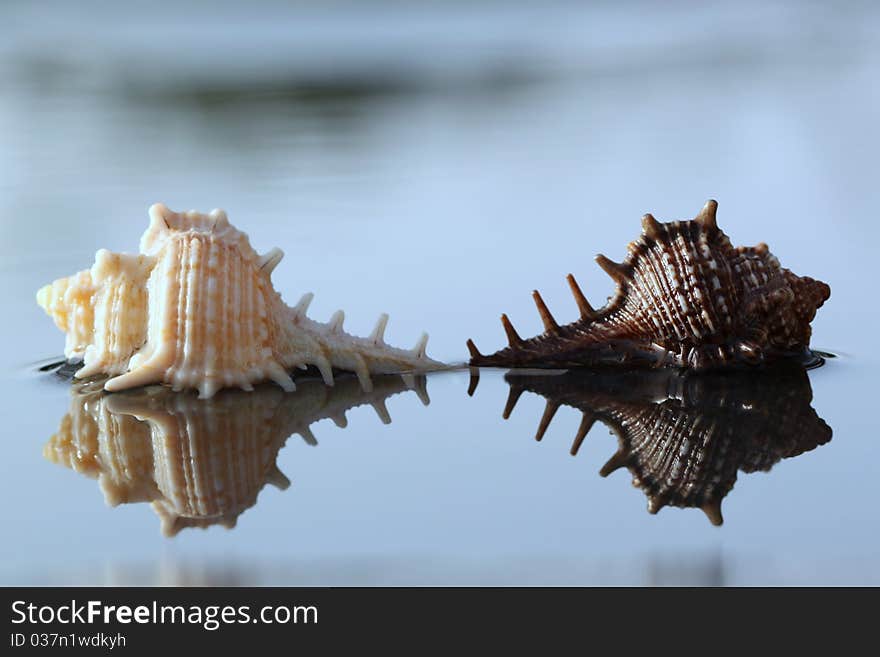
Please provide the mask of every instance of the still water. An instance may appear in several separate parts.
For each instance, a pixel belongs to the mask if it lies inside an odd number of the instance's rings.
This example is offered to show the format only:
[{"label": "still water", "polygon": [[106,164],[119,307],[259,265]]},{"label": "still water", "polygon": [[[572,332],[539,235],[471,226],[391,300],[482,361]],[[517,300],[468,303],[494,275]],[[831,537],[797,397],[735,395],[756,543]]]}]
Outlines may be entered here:
[{"label": "still water", "polygon": [[[876,423],[873,415],[877,314],[875,299],[880,93],[874,81],[880,54],[877,9],[854,4],[834,13],[782,3],[741,10],[639,7],[641,21],[614,5],[424,7],[371,12],[343,3],[327,8],[266,3],[245,18],[225,4],[210,17],[169,5],[161,16],[132,16],[106,5],[107,39],[93,39],[87,19],[60,3],[50,18],[23,4],[4,5],[0,22],[0,277],[6,320],[0,324],[4,452],[0,472],[6,519],[0,555],[1,583],[326,584],[879,584],[880,576]],[[431,375],[410,385],[393,376],[368,395],[349,382],[331,390],[309,382],[287,397],[276,388],[225,394],[209,404],[149,391],[102,397],[36,368],[62,351],[63,338],[33,300],[38,286],[88,266],[98,248],[135,251],[150,203],[161,201],[176,209],[223,207],[260,252],[279,245],[287,254],[272,277],[289,304],[312,290],[311,316],[323,320],[344,307],[349,331],[367,335],[380,312],[391,313],[387,341],[408,346],[429,330],[429,355],[455,364],[465,360],[467,337],[487,351],[505,342],[497,316],[506,311],[524,335],[541,330],[530,292],[537,287],[559,321],[577,317],[564,275],[572,271],[595,306],[611,293],[612,283],[591,260],[597,251],[621,259],[647,210],[662,220],[690,217],[711,197],[719,200],[719,223],[737,245],[765,241],[787,268],[829,282],[833,295],[814,321],[814,346],[839,354],[818,370],[753,382],[617,381],[482,372],[475,392],[467,368]],[[680,425],[727,427],[724,450],[693,459],[693,497],[657,490],[658,456],[619,436],[621,423],[648,411]],[[560,405],[540,442],[534,439],[548,402]],[[697,437],[675,447],[699,453]],[[522,393],[506,420],[510,392]]]}]

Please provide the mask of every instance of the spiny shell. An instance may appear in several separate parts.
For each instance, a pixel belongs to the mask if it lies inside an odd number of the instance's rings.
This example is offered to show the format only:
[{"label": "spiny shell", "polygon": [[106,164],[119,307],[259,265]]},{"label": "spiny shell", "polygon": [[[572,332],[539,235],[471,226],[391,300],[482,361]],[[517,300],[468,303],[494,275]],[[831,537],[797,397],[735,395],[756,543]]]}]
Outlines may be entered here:
[{"label": "spiny shell", "polygon": [[297,395],[286,395],[277,386],[258,386],[251,394],[229,389],[206,401],[197,399],[193,393],[175,393],[166,388],[153,387],[110,396],[86,383],[74,387],[69,412],[44,448],[44,457],[98,480],[108,505],[149,502],[160,518],[164,535],[174,535],[185,527],[234,526],[239,515],[256,503],[259,492],[268,482],[283,490],[291,483],[276,466],[276,456],[290,435],[298,432],[309,444],[318,444],[308,426],[327,417],[341,427],[347,426],[345,412],[352,407],[371,403],[383,423],[391,421],[384,402],[389,396],[413,389],[425,405],[429,404],[424,376],[377,376],[373,390],[365,392],[355,378],[342,376],[332,388],[315,379],[301,381]]},{"label": "spiny shell", "polygon": [[800,366],[770,366],[762,377],[751,376],[749,372],[683,373],[674,370],[610,372],[596,373],[583,371],[560,374],[529,374],[516,369],[505,375],[511,389],[503,417],[508,418],[521,394],[526,390],[548,399],[535,439],[541,441],[561,404],[578,409],[583,415],[570,452],[575,456],[588,432],[598,419],[618,437],[619,449],[599,472],[603,477],[625,466],[631,473],[634,485],[642,489],[648,497],[648,512],[655,513],[665,506],[702,508],[714,525],[722,524],[721,502],[734,486],[738,472],[769,471],[779,460],[796,456],[831,441],[832,431],[811,406],[812,392],[807,374]]},{"label": "spiny shell", "polygon": [[542,335],[525,340],[520,337],[505,314],[501,317],[510,346],[484,357],[470,340],[471,365],[562,368],[566,367],[623,364],[703,369],[734,364],[755,364],[805,352],[810,344],[811,322],[817,310],[831,295],[827,284],[783,270],[766,245],[734,248],[716,223],[717,202],[709,201],[695,220],[660,223],[649,214],[644,216],[642,237],[629,245],[629,255],[623,263],[616,263],[599,254],[596,261],[617,283],[617,292],[605,307],[594,311],[571,275],[567,277],[582,317],[570,324],[560,327],[536,290],[533,295],[546,330]]},{"label": "spiny shell", "polygon": [[150,208],[150,225],[141,238],[139,256],[99,250],[92,268],[41,288],[36,299],[66,335],[65,357],[84,360],[84,367],[75,374],[80,378],[101,374],[115,375],[104,386],[110,392],[152,383],[167,383],[177,390],[195,387],[205,399],[226,386],[251,390],[253,384],[271,379],[288,391],[296,388],[288,372],[297,368],[317,367],[328,385],[333,385],[333,368],[355,372],[366,390],[371,386],[370,374],[430,370],[443,366],[425,356],[426,334],[412,351],[387,346],[382,339],[388,315],[381,316],[370,338],[357,338],[342,331],[343,313],[339,310],[327,325],[311,320],[305,314],[313,295],[307,293],[293,309],[285,305],[271,283],[270,274],[284,255],[278,248],[260,256],[250,245],[247,235],[233,227],[220,209],[206,215],[195,212],[175,213],[158,203]]}]

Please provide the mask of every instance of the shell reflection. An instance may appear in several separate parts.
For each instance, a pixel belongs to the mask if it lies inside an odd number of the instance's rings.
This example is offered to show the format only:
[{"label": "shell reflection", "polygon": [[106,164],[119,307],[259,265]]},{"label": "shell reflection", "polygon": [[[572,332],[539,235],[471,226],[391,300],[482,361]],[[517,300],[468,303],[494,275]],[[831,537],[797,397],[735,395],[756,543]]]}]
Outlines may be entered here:
[{"label": "shell reflection", "polygon": [[163,533],[171,537],[186,527],[235,526],[238,516],[256,503],[259,492],[268,482],[283,490],[291,483],[276,465],[276,456],[290,435],[297,433],[308,443],[317,444],[309,425],[327,417],[340,427],[347,426],[346,410],[365,404],[371,404],[384,424],[392,422],[384,401],[391,396],[412,389],[426,406],[429,402],[424,376],[375,376],[373,389],[365,392],[355,377],[339,377],[332,388],[317,380],[301,381],[296,395],[289,395],[276,386],[263,385],[250,392],[224,390],[209,400],[201,400],[193,393],[175,393],[164,387],[153,387],[128,393],[106,394],[93,384],[74,386],[69,412],[63,417],[59,430],[44,447],[44,457],[97,480],[109,506],[148,501],[159,516]]},{"label": "shell reflection", "polygon": [[604,477],[621,468],[628,468],[634,484],[648,496],[648,511],[655,514],[664,506],[701,508],[715,526],[722,524],[721,502],[734,486],[738,472],[768,471],[780,460],[797,456],[831,440],[832,431],[811,406],[812,392],[806,370],[795,366],[779,366],[754,377],[747,372],[724,372],[699,374],[664,371],[605,373],[572,372],[553,374],[512,370],[505,378],[511,388],[503,417],[508,418],[521,394],[527,390],[548,400],[535,437],[541,441],[559,407],[565,405],[579,410],[583,416],[570,450],[574,456],[596,420],[604,424],[618,437],[619,449],[599,472]]}]

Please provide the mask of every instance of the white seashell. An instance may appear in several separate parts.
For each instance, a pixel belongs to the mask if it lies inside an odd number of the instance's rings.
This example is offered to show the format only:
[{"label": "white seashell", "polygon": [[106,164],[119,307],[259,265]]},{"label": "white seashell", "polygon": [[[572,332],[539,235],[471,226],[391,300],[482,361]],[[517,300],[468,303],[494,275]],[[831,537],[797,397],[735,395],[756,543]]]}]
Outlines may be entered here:
[{"label": "white seashell", "polygon": [[227,389],[208,401],[198,400],[193,393],[175,393],[166,388],[152,387],[109,396],[88,382],[72,385],[69,412],[61,419],[60,427],[43,448],[46,459],[97,480],[108,506],[148,502],[160,518],[163,535],[171,536],[188,527],[234,526],[239,516],[257,502],[258,496],[268,482],[283,490],[291,483],[276,465],[277,454],[292,434],[299,434],[308,444],[318,444],[309,426],[328,417],[342,428],[347,424],[345,412],[360,405],[372,405],[383,424],[392,421],[384,404],[389,397],[412,390],[426,406],[429,402],[426,377],[408,375],[379,377],[373,390],[365,392],[352,376],[342,376],[332,389],[313,377],[302,381],[296,395],[288,395],[273,385],[260,386],[250,393]]},{"label": "white seashell", "polygon": [[288,372],[300,367],[316,366],[327,385],[333,385],[333,368],[355,372],[365,390],[372,388],[371,374],[427,371],[444,367],[425,355],[426,334],[411,351],[386,346],[382,337],[388,316],[382,315],[370,338],[358,338],[342,331],[343,311],[338,311],[326,325],[308,318],[305,313],[313,295],[307,293],[294,308],[286,306],[272,286],[270,274],[284,255],[276,248],[261,256],[251,247],[247,235],[230,225],[224,211],[175,213],[160,203],[150,207],[150,225],[141,238],[139,256],[99,250],[92,268],[41,288],[36,299],[66,335],[65,356],[69,359],[83,358],[84,366],[75,374],[79,378],[101,374],[113,375],[105,384],[105,390],[116,391],[153,383],[165,383],[176,389],[197,388],[202,398],[212,397],[220,388],[235,387],[251,391],[253,384],[270,379],[289,392],[296,388]]}]

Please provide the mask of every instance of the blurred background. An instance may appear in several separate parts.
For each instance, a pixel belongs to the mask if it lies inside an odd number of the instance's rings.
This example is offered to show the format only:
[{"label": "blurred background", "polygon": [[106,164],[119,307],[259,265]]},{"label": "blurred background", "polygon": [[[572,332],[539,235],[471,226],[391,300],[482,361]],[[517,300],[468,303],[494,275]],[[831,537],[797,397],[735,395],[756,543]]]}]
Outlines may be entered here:
[{"label": "blurred background", "polygon": [[[875,302],[880,94],[880,6],[869,2],[543,2],[489,1],[14,2],[0,4],[0,279],[7,320],[0,325],[5,454],[0,472],[9,530],[0,550],[2,583],[750,583],[879,583],[876,422],[871,412],[878,315]],[[315,291],[311,314],[320,321],[344,307],[347,330],[366,335],[380,312],[390,312],[388,342],[411,347],[423,329],[430,331],[429,355],[451,362],[465,361],[468,336],[487,352],[504,343],[498,315],[506,311],[524,336],[540,330],[529,292],[537,287],[560,322],[577,316],[564,277],[572,271],[596,306],[613,288],[592,260],[597,251],[621,259],[645,211],[662,220],[692,217],[709,197],[719,199],[719,223],[736,245],[766,241],[786,268],[830,282],[833,297],[814,322],[814,344],[841,357],[811,375],[817,410],[836,432],[832,444],[740,483],[725,505],[727,524],[714,529],[698,511],[667,510],[651,517],[623,473],[602,481],[595,471],[613,451],[613,440],[597,427],[575,460],[563,445],[535,445],[531,439],[542,408],[535,399],[503,426],[504,381],[490,374],[473,400],[466,397],[466,372],[429,378],[432,405],[424,409],[410,396],[390,405],[395,422],[387,428],[366,415],[316,450],[293,438],[278,461],[295,483],[286,493],[266,492],[234,529],[189,530],[165,540],[146,504],[107,509],[94,482],[42,460],[41,448],[68,408],[67,388],[34,375],[31,363],[61,353],[64,339],[33,301],[38,286],[89,266],[98,248],[134,252],[151,203],[162,201],[175,210],[224,208],[260,252],[279,245],[287,255],[272,277],[288,303]],[[565,443],[578,425],[573,413],[554,429]]]}]

